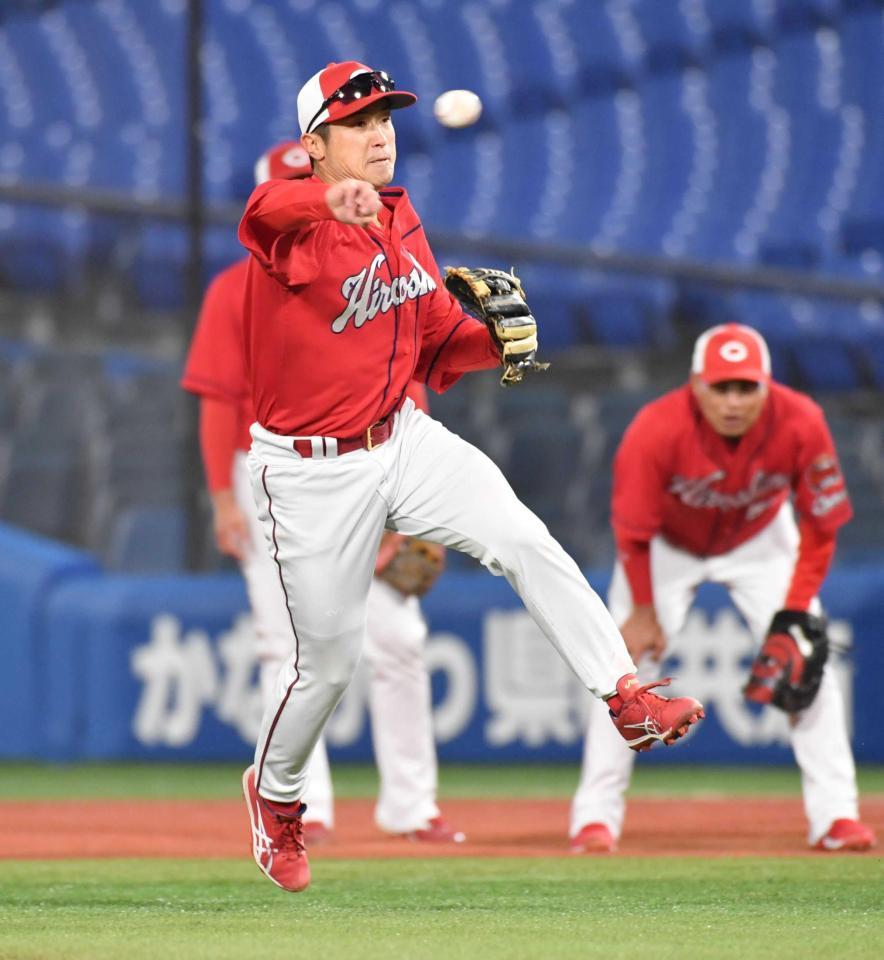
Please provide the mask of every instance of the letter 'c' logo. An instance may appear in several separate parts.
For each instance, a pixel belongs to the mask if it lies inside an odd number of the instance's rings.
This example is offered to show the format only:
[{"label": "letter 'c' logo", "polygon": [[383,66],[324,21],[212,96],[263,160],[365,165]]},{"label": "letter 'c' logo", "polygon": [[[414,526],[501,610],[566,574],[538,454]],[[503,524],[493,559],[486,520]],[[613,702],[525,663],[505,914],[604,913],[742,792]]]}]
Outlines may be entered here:
[{"label": "letter 'c' logo", "polygon": [[721,357],[728,362],[736,363],[745,360],[748,355],[748,349],[745,344],[735,340],[731,340],[724,343],[720,348],[719,352]]}]

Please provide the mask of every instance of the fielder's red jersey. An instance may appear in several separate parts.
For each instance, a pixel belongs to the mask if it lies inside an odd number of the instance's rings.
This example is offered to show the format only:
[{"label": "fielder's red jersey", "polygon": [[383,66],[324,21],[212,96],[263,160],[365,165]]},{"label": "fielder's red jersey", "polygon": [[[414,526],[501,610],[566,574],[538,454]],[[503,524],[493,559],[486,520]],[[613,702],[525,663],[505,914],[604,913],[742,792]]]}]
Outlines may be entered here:
[{"label": "fielder's red jersey", "polygon": [[612,516],[617,541],[646,541],[658,534],[674,545],[699,556],[722,555],[747,541],[769,524],[790,494],[802,522],[822,532],[833,532],[853,515],[832,439],[821,410],[809,397],[773,382],[760,418],[737,443],[717,434],[703,417],[689,386],[683,386],[644,406],[627,429],[615,458]]},{"label": "fielder's red jersey", "polygon": [[[201,419],[201,442],[209,486],[212,491],[228,489],[232,486],[231,471],[235,450],[248,450],[251,442],[249,428],[255,419],[244,362],[243,307],[244,287],[249,258],[245,257],[219,273],[207,288],[181,380],[182,387],[206,400],[221,401],[233,410],[230,430],[226,428],[230,414],[224,414],[222,423],[217,413],[207,420],[205,407]],[[426,390],[422,384],[411,381],[404,394],[413,400],[419,409],[429,412]]]},{"label": "fielder's red jersey", "polygon": [[345,225],[334,219],[324,199],[328,186],[314,177],[296,181],[271,180],[258,187],[250,197],[239,230],[239,239],[252,255],[247,272],[243,322],[246,363],[256,418],[264,427],[282,435],[356,437],[400,405],[409,381],[415,379],[442,393],[464,372],[500,365],[500,352],[483,324],[465,313],[444,286],[420,222],[404,190],[395,187],[381,190],[380,227]]},{"label": "fielder's red jersey", "polygon": [[238,408],[240,425],[237,442],[238,448],[247,449],[250,444],[249,426],[255,419],[245,368],[242,324],[244,288],[249,258],[243,258],[219,273],[206,290],[180,384],[187,390],[200,396],[235,404]]}]

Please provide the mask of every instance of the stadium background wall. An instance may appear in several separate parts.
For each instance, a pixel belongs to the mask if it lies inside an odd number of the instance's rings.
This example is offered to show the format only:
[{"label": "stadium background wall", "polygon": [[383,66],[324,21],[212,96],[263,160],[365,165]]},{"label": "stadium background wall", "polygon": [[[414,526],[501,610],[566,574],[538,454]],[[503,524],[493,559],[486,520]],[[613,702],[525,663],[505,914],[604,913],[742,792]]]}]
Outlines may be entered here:
[{"label": "stadium background wall", "polygon": [[[4,627],[0,686],[0,757],[58,760],[242,760],[249,755],[260,712],[250,621],[241,580],[233,574],[146,576],[104,574],[89,554],[0,526],[0,578]],[[582,745],[584,695],[575,680],[545,649],[546,643],[506,583],[483,572],[449,572],[424,602],[432,633],[427,653],[432,674],[440,760],[476,762],[578,760]],[[774,711],[756,712],[743,703],[739,691],[754,645],[722,588],[703,588],[666,670],[706,702],[710,715],[687,750],[656,751],[642,762],[789,763],[783,716]],[[872,714],[877,710],[876,679],[884,670],[879,625],[884,617],[884,564],[844,566],[834,571],[823,589],[854,734],[854,749],[858,762],[884,762],[884,733]],[[363,677],[358,676],[328,728],[333,758],[362,762],[372,756]],[[604,594],[608,574],[590,570],[590,581]]]}]

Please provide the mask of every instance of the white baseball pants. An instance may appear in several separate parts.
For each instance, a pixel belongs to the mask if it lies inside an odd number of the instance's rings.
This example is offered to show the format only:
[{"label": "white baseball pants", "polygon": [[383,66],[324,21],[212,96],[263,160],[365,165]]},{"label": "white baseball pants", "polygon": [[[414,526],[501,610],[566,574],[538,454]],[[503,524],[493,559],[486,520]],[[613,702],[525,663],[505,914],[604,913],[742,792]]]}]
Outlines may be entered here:
[{"label": "white baseball pants", "polygon": [[[380,829],[396,833],[425,828],[430,820],[440,814],[436,804],[437,770],[429,679],[423,659],[427,628],[416,597],[407,597],[375,577],[369,589],[365,654],[369,669],[369,702],[374,750],[381,783],[374,817]],[[233,468],[234,495],[249,524],[250,540],[241,566],[252,610],[263,703],[277,705],[276,688],[280,671],[294,650],[292,628],[276,566],[267,546],[258,516],[245,453],[237,453]],[[325,743],[320,737],[310,762],[309,781],[301,799],[308,805],[308,820],[334,827],[333,787]]]},{"label": "white baseball pants", "polygon": [[[651,570],[656,614],[667,639],[676,636],[684,624],[695,593],[701,582],[724,584],[755,638],[764,639],[774,613],[782,608],[794,570],[799,537],[791,506],[786,503],[771,523],[756,536],[729,553],[704,559],[679,549],[658,537],[651,541]],[[812,705],[790,724],[791,745],[801,772],[804,804],[811,845],[824,835],[835,818],[858,818],[858,802],[855,771],[841,692],[830,663],[826,666],[822,686]],[[619,736],[610,736],[612,727],[604,704],[592,702],[590,710],[580,782],[572,804],[570,833],[574,837],[586,823],[604,822],[616,838],[621,834],[625,811],[624,794],[629,784],[635,756]],[[627,579],[619,563],[615,568],[609,593],[609,608],[616,623],[623,624],[634,606]],[[657,665],[644,662],[641,671],[644,680],[655,679],[648,671]]]},{"label": "white baseball pants", "polygon": [[292,438],[281,437],[253,424],[249,466],[259,515],[285,593],[295,651],[278,679],[276,702],[265,711],[255,755],[257,789],[268,799],[291,803],[304,793],[309,757],[329,717],[347,687],[360,655],[365,630],[367,597],[383,528],[437,542],[477,557],[492,573],[506,576],[541,629],[587,688],[597,696],[613,693],[618,678],[635,670],[614,622],[573,561],[550,535],[541,521],[519,501],[497,467],[485,455],[418,410],[409,399],[396,417],[391,438],[379,447],[336,456],[334,439],[315,440],[313,450],[333,454],[304,459],[293,450]]}]

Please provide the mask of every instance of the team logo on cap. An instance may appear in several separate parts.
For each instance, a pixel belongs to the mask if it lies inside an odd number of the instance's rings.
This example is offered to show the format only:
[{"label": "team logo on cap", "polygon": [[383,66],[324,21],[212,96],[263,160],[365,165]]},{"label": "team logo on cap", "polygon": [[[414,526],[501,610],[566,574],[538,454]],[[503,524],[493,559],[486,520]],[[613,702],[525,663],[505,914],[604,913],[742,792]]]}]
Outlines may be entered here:
[{"label": "team logo on cap", "polygon": [[736,363],[745,360],[748,356],[749,351],[745,344],[736,340],[729,340],[722,345],[719,350],[720,357],[729,362]]}]

